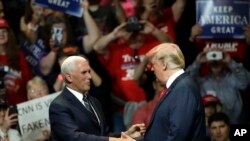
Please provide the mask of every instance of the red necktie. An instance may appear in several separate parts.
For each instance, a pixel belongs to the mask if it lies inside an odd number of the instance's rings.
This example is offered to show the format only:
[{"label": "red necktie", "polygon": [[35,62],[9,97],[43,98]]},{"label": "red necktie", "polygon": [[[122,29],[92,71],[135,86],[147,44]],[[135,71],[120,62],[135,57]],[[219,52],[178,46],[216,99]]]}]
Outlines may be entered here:
[{"label": "red necktie", "polygon": [[167,91],[167,87],[164,87],[160,94],[160,99]]}]

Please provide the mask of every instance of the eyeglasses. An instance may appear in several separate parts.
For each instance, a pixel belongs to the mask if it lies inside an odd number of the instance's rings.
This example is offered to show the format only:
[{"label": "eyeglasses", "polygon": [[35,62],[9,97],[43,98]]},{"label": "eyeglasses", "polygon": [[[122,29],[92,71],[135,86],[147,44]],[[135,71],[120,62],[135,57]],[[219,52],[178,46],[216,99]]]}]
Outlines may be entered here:
[{"label": "eyeglasses", "polygon": [[0,33],[8,33],[8,30],[6,28],[2,28],[1,30],[0,28]]},{"label": "eyeglasses", "polygon": [[45,93],[47,91],[44,89],[30,89],[28,92],[31,94],[35,95],[36,94],[41,93]]}]

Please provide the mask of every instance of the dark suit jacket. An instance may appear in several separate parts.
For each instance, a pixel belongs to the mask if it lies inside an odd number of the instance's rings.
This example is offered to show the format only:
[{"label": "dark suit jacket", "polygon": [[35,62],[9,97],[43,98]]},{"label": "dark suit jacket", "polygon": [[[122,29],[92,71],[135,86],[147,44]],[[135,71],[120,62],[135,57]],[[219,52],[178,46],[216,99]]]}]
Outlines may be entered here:
[{"label": "dark suit jacket", "polygon": [[52,134],[51,139],[53,141],[102,141],[108,141],[108,137],[104,137],[105,134],[106,136],[106,127],[103,114],[101,105],[98,101],[98,100],[90,96],[90,100],[100,120],[100,126],[98,122],[95,118],[94,118],[80,101],[66,88],[65,87],[61,94],[52,101],[50,106],[49,109],[49,117],[51,126],[51,130]]},{"label": "dark suit jacket", "polygon": [[205,125],[204,108],[201,101],[200,94],[200,90],[198,86],[194,81],[188,74],[184,73],[178,77],[171,85],[166,93],[161,99],[155,109],[148,127],[143,140],[148,141],[205,141]]}]

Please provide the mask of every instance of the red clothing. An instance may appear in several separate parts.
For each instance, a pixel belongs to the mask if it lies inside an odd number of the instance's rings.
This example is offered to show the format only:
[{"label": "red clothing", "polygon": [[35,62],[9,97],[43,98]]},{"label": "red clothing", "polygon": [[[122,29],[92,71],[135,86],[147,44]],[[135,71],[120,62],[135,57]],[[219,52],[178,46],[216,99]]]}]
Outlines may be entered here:
[{"label": "red clothing", "polygon": [[[146,96],[144,90],[137,83],[134,79],[133,77],[134,73],[134,70],[137,64],[135,61],[134,56],[134,50],[131,48],[126,44],[115,44],[115,43],[109,45],[109,51],[107,61],[106,59],[104,63],[102,59],[102,62],[110,74],[110,75],[112,79],[112,91],[114,95],[115,96],[125,101],[130,101],[139,102],[143,100],[145,100]],[[141,61],[144,57],[145,53],[149,51],[150,49],[159,44],[159,42],[149,42],[151,43],[146,43],[139,48],[137,52],[140,59]]]},{"label": "red clothing", "polygon": [[4,77],[4,81],[5,87],[7,90],[6,95],[7,93],[7,100],[9,104],[14,105],[22,102],[27,101],[27,94],[26,87],[27,81],[31,79],[32,75],[32,74],[23,53],[19,52],[19,60],[15,60],[19,62],[20,70],[15,70],[9,67],[8,64],[9,64],[7,59],[6,55],[0,55],[0,64],[4,66],[4,70],[5,74]]},{"label": "red clothing", "polygon": [[153,112],[155,107],[160,99],[160,97],[159,96],[155,96],[154,99],[143,105],[138,108],[135,112],[132,118],[131,125],[141,123],[145,123],[146,128],[148,126]]},{"label": "red clothing", "polygon": [[156,19],[152,19],[152,21],[151,21],[155,26],[163,31],[169,36],[173,39],[174,42],[176,42],[176,37],[175,28],[176,22],[174,18],[172,8],[169,7],[169,8],[164,9],[164,14],[163,14],[164,16],[160,18],[162,20],[160,21]]}]

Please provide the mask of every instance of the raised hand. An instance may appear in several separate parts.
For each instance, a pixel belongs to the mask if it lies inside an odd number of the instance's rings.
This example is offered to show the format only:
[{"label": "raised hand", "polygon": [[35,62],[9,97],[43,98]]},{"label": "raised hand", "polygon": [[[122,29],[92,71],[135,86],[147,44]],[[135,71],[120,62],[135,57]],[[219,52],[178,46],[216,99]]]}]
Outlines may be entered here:
[{"label": "raised hand", "polygon": [[5,132],[7,132],[11,126],[17,124],[18,119],[17,118],[18,114],[14,113],[16,114],[10,114],[9,116],[9,107],[5,112],[4,121],[2,126],[2,130]]}]

